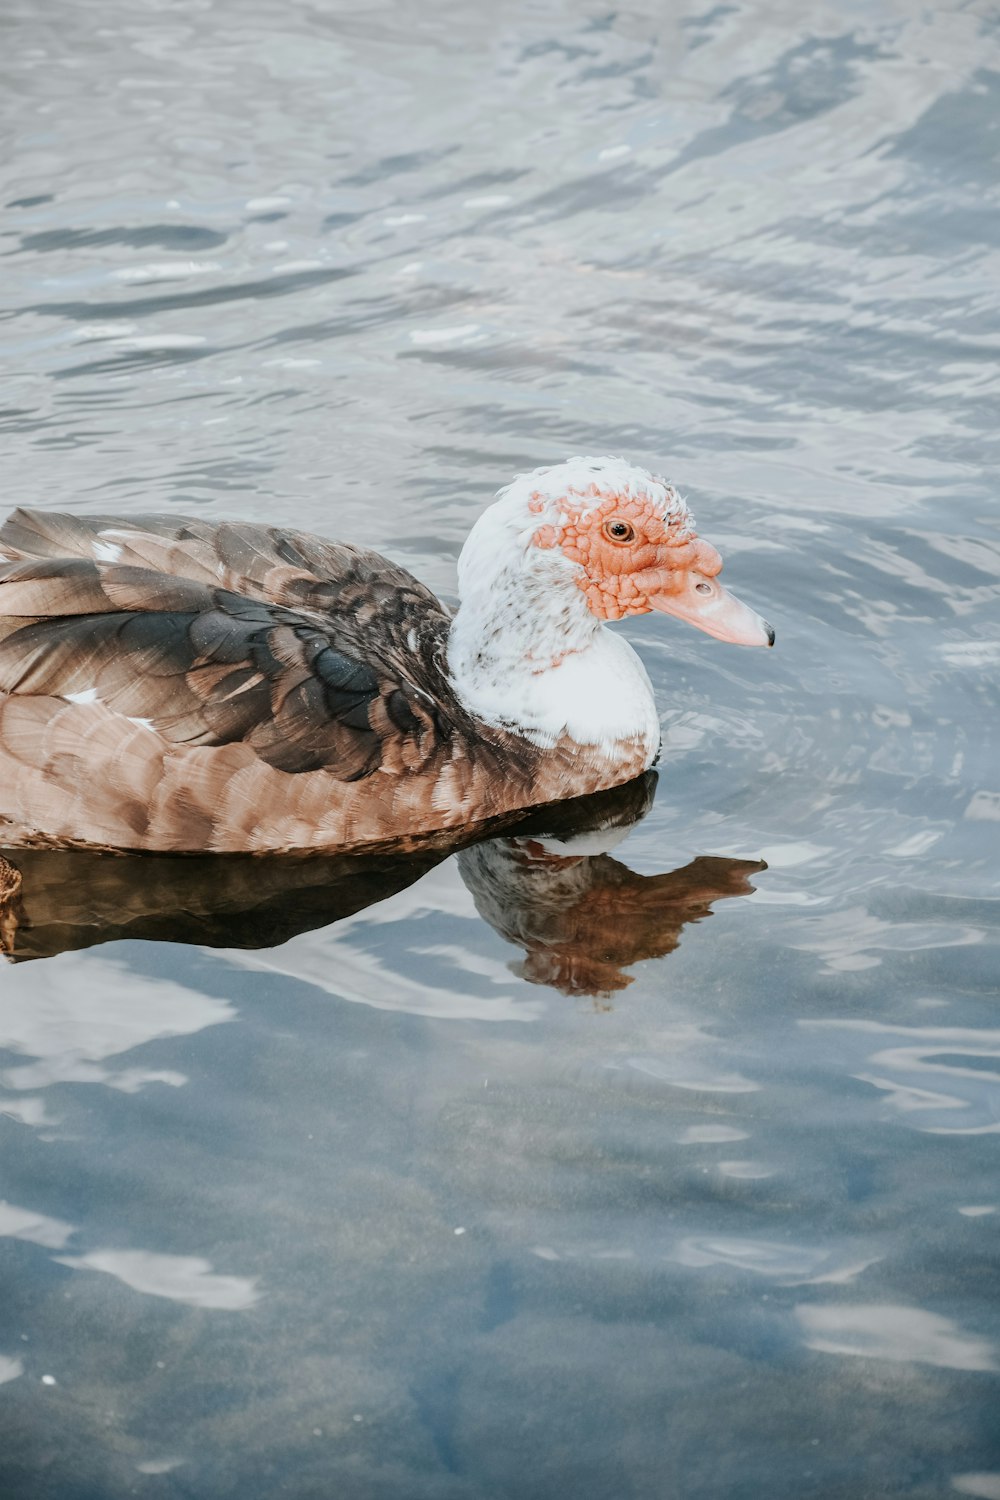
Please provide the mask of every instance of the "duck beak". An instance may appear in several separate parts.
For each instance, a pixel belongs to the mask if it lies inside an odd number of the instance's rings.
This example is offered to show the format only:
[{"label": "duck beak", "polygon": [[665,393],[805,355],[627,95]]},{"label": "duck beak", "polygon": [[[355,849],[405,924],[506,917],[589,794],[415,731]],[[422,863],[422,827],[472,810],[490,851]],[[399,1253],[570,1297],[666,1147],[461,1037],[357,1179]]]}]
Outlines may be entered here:
[{"label": "duck beak", "polygon": [[649,603],[654,609],[686,621],[717,639],[740,645],[774,646],[775,632],[768,622],[721,586],[718,579],[692,570],[683,574],[676,582],[679,586],[669,592],[649,595]]}]

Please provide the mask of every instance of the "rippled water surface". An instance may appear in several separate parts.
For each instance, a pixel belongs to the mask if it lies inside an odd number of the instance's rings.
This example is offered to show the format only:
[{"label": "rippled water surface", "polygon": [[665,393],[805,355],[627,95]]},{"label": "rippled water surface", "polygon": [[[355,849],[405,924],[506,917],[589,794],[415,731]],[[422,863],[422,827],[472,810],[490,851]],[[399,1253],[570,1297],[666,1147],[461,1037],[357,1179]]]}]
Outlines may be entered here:
[{"label": "rippled water surface", "polygon": [[[613,851],[553,864],[537,842],[497,843],[403,869],[298,871],[281,891],[251,877],[162,868],[27,860],[19,956],[0,973],[0,1487],[15,1500],[272,1500],[612,1500],[1000,1496],[998,845],[1000,839],[998,438],[1000,23],[987,3],[536,3],[142,0],[18,2],[4,12],[2,197],[6,495],[12,504],[282,521],[384,548],[449,597],[469,521],[510,473],[576,452],[622,452],[673,477],[727,560],[727,580],[776,624],[778,650],[741,653],[658,617],[628,622],[662,704],[665,751],[650,809]],[[611,822],[635,819],[649,788]]]}]

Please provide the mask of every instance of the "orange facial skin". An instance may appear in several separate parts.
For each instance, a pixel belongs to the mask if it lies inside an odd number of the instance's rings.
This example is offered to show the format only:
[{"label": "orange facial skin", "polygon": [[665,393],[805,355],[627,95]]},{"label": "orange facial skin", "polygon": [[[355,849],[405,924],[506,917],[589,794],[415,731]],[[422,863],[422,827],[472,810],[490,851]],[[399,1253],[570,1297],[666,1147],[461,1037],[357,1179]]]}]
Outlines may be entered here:
[{"label": "orange facial skin", "polygon": [[[543,525],[533,536],[534,545],[544,548],[560,547],[564,555],[583,569],[576,581],[595,616],[609,622],[664,607],[650,601],[682,592],[692,569],[710,579],[719,573],[723,563],[716,549],[693,534],[684,515],[664,520],[651,499],[614,495],[581,500],[566,496],[557,503],[564,518],[561,526]],[[625,536],[616,536],[611,528],[625,529]]]}]

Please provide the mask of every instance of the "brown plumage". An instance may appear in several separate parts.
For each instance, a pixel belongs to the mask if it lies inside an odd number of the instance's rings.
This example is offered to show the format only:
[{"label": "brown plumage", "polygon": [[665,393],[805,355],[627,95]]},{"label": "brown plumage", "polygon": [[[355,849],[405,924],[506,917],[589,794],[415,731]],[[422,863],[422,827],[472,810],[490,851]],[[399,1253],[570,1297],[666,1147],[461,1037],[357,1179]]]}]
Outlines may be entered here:
[{"label": "brown plumage", "polygon": [[[173,851],[278,852],[343,849],[409,840],[596,788],[610,778],[580,765],[571,744],[540,751],[524,737],[482,725],[461,706],[446,672],[449,613],[412,575],[373,552],[259,524],[220,524],[173,516],[79,516],[17,510],[0,530],[0,828],[5,843]],[[624,780],[645,768],[627,748],[613,780]]]}]

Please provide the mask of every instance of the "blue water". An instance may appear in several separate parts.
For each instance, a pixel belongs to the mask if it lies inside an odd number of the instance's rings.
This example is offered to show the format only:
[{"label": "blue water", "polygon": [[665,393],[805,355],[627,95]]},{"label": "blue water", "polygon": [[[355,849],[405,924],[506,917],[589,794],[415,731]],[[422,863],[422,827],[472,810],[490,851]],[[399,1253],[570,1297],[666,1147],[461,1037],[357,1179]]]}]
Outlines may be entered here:
[{"label": "blue water", "polygon": [[4,447],[9,504],[279,521],[382,548],[452,598],[456,553],[477,511],[513,472],[577,452],[623,452],[673,479],[726,559],[726,580],[777,626],[775,652],[739,652],[657,617],[627,622],[663,707],[664,753],[651,810],[600,863],[536,869],[516,844],[294,890],[186,888],[155,862],[117,878],[93,866],[27,860],[18,961],[0,975],[0,1490],[14,1500],[440,1500],[781,1500],[1000,1495],[998,915],[1000,911],[998,348],[1000,341],[1000,19],[987,4],[633,3],[617,10],[559,0],[345,3],[51,2],[7,8],[2,52]]}]

